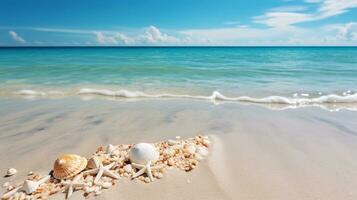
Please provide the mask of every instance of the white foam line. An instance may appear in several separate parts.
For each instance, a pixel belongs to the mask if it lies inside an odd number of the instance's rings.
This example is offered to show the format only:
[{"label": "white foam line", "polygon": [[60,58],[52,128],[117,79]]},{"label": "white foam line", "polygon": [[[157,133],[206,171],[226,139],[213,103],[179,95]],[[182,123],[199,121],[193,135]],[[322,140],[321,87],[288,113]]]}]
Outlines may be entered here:
[{"label": "white foam line", "polygon": [[19,95],[30,96],[46,96],[46,93],[44,92],[32,90],[21,90],[15,93]]},{"label": "white foam line", "polygon": [[[111,97],[130,98],[134,99],[137,98],[174,98],[189,99],[206,100],[215,101],[238,102],[243,102],[265,104],[281,104],[299,106],[308,105],[312,105],[330,103],[357,103],[357,94],[345,95],[338,95],[334,94],[326,95],[314,98],[296,98],[298,97],[291,98],[280,96],[269,96],[261,98],[257,98],[246,96],[233,97],[229,97],[225,96],[217,91],[215,91],[209,96],[194,95],[184,94],[172,94],[168,93],[154,94],[149,94],[139,91],[120,90],[116,91],[111,90],[101,89],[81,88],[77,94],[80,95],[94,95]],[[65,95],[60,91],[50,91],[47,93],[42,91],[30,90],[20,90],[14,94],[33,97],[40,97],[56,95],[60,94]]]},{"label": "white foam line", "polygon": [[255,98],[247,96],[233,97],[227,97],[223,95],[217,91],[215,91],[209,96],[192,95],[184,94],[172,94],[168,93],[156,94],[147,94],[143,92],[137,91],[120,90],[116,91],[108,90],[102,90],[86,88],[82,88],[78,93],[80,95],[96,95],[116,97],[129,98],[185,98],[203,100],[216,100],[238,102],[246,102],[268,104],[279,104],[302,105],[316,104],[329,103],[357,103],[357,94],[347,96],[343,96],[332,94],[318,97],[314,98],[290,98],[279,96],[271,96],[260,98]]}]

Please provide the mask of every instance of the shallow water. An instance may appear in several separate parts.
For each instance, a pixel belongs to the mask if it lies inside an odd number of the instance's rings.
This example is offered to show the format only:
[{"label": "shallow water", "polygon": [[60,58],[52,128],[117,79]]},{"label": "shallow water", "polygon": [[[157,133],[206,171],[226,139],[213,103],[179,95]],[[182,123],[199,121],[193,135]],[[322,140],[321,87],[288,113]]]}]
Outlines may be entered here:
[{"label": "shallow water", "polygon": [[[342,97],[356,94],[357,78],[357,48],[353,47],[209,47],[205,48],[195,47],[154,47],[138,48],[0,48],[0,93],[2,97],[16,94],[19,90],[21,95],[50,96],[75,95],[84,88],[97,89],[103,89],[111,91],[126,90],[131,94],[139,91],[153,95],[168,93],[175,95],[188,95],[195,96],[199,95],[209,97],[215,90],[227,97],[234,98],[242,96],[248,96],[252,98],[279,96],[291,99],[296,98],[314,98],[334,94]],[[101,92],[100,95],[107,95],[107,92]],[[357,102],[356,97],[350,98]],[[131,95],[121,95],[126,98]]]}]

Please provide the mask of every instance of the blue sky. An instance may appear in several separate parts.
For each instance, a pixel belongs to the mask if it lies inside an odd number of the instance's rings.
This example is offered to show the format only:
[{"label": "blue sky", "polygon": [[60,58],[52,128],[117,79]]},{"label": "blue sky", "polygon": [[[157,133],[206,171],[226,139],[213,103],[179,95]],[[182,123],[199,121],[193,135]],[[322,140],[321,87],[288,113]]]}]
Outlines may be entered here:
[{"label": "blue sky", "polygon": [[33,45],[133,45],[288,45],[357,45],[357,0],[104,0],[0,0],[0,46]]}]

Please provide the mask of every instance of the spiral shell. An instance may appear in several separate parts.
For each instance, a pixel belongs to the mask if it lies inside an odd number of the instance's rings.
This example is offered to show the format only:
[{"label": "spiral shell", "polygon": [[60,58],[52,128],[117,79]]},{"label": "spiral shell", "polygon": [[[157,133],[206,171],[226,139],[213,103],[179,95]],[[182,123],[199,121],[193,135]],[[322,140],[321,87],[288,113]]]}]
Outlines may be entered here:
[{"label": "spiral shell", "polygon": [[139,164],[146,165],[149,161],[154,162],[159,159],[159,153],[156,148],[152,144],[144,143],[140,143],[135,145],[130,149],[129,155],[130,161],[133,163]]},{"label": "spiral shell", "polygon": [[66,179],[74,176],[81,172],[83,170],[84,170],[87,165],[87,159],[78,155],[72,154],[65,154],[56,159],[53,169],[53,176],[57,179]]}]

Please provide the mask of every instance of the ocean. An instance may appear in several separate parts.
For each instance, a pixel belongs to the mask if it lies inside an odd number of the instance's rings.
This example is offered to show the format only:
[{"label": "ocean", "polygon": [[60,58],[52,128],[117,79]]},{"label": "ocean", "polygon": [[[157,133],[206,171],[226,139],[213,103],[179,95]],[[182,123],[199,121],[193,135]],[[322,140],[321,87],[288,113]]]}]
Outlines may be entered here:
[{"label": "ocean", "polygon": [[205,100],[264,103],[275,103],[299,105],[304,104],[337,103],[357,103],[357,47],[74,47],[37,47],[9,48],[2,47],[0,51],[0,98],[19,97],[35,97],[39,98],[77,96],[99,96],[120,98],[187,98]]}]

